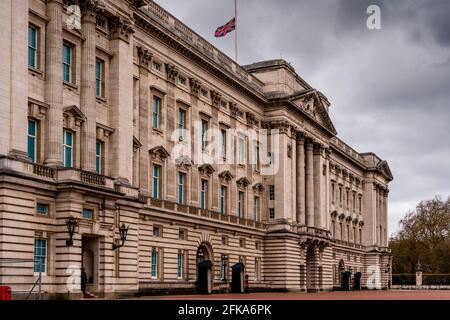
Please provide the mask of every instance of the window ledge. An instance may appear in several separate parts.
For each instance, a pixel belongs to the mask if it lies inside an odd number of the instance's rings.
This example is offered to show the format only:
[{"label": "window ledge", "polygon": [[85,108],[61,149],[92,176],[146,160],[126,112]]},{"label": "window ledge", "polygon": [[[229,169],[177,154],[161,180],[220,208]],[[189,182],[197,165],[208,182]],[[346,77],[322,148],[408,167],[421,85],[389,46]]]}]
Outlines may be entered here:
[{"label": "window ledge", "polygon": [[151,128],[154,130],[152,131],[156,131],[155,132],[160,134],[164,134],[164,131],[163,130],[159,128],[153,128],[155,127]]},{"label": "window ledge", "polygon": [[78,86],[75,84],[69,82],[63,81],[63,85],[69,89],[70,90],[74,91],[78,91]]},{"label": "window ledge", "polygon": [[105,97],[102,97],[96,96],[96,101],[102,103],[102,104],[106,104],[107,102],[107,101]]},{"label": "window ledge", "polygon": [[28,66],[28,69],[31,74],[35,76],[39,76],[42,77],[44,73],[43,72],[42,70],[34,68],[30,66]]}]

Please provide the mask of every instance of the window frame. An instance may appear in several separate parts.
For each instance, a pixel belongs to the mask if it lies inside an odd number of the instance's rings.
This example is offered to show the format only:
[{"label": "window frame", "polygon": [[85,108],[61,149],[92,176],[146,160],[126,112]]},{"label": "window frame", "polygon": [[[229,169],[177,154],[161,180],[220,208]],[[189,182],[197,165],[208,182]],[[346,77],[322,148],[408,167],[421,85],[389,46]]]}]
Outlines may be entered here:
[{"label": "window frame", "polygon": [[[39,125],[37,120],[28,118],[27,138],[27,151],[33,163],[37,163],[38,161],[37,156],[38,158],[38,125]],[[30,139],[33,139],[33,145],[34,153],[32,158],[30,155]],[[30,135],[30,123],[34,123],[34,135]]]},{"label": "window frame", "polygon": [[239,218],[244,218],[245,216],[245,191],[242,190],[238,190],[237,203],[237,214]]},{"label": "window frame", "polygon": [[[73,159],[74,161],[74,139],[75,133],[72,131],[68,129],[63,129],[63,164],[65,168],[73,168],[74,166]],[[69,149],[70,149],[70,166],[67,166],[66,163],[67,159],[66,158],[66,150]],[[68,132],[71,136],[71,143],[69,146],[67,143],[67,134]]]},{"label": "window frame", "polygon": [[102,141],[98,140],[96,142],[96,173],[100,175],[103,174],[103,152],[104,146],[103,148],[104,143]]},{"label": "window frame", "polygon": [[[96,86],[95,84],[96,92],[96,97],[99,98],[105,98],[105,62],[104,60],[97,57],[96,58],[95,66],[96,76]],[[100,76],[98,73],[98,66],[100,66]]]},{"label": "window frame", "polygon": [[200,179],[200,201],[201,209],[208,209],[209,203],[208,199],[209,187],[209,181],[206,179]]},{"label": "window frame", "polygon": [[219,201],[220,209],[220,213],[223,214],[227,214],[228,204],[227,206],[228,194],[228,187],[224,185],[220,185]]},{"label": "window frame", "polygon": [[[162,99],[161,97],[157,95],[153,95],[152,104],[152,128],[154,129],[161,130],[161,113],[162,103]],[[155,103],[158,102],[157,104]],[[156,108],[156,112],[155,110]]]},{"label": "window frame", "polygon": [[160,251],[155,248],[153,248],[151,254],[151,278],[154,279],[158,279],[159,275],[159,252]]},{"label": "window frame", "polygon": [[186,203],[186,187],[185,189],[186,183],[186,177],[187,177],[186,173],[182,172],[178,172],[177,180],[178,192],[178,204],[181,205],[185,205]]},{"label": "window frame", "polygon": [[[40,237],[35,237],[34,240],[34,263],[33,270],[35,275],[40,273],[38,272],[41,271],[41,274],[45,275],[47,274],[48,264],[48,239]],[[44,246],[45,253],[43,254],[37,255],[37,243],[38,241],[45,242],[45,248]],[[36,265],[36,258],[38,257],[43,258],[44,263],[43,264],[43,269],[38,267],[40,266],[42,267],[42,265]],[[40,250],[42,250],[43,246],[39,246]]]},{"label": "window frame", "polygon": [[[40,28],[35,25],[30,23],[28,26],[28,67],[29,67],[35,70],[39,70],[40,65],[39,60],[39,53],[40,33]],[[34,30],[35,34],[34,48],[30,43],[30,30]],[[30,65],[30,51],[31,49],[34,53],[34,65]]]},{"label": "window frame", "polygon": [[[75,84],[73,68],[75,45],[72,44],[66,41],[63,41],[63,55],[62,59],[63,69],[63,82],[70,84]],[[69,50],[69,62],[65,61],[65,53],[66,55],[65,49],[68,48]],[[67,81],[65,76],[66,74],[66,68],[68,69],[68,74],[69,78]]]}]

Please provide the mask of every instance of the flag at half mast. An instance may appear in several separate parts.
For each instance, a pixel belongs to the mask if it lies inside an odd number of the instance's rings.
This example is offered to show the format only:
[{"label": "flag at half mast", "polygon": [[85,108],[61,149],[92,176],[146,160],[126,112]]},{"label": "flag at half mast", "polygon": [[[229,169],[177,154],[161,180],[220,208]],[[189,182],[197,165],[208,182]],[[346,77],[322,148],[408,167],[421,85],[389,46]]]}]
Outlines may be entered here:
[{"label": "flag at half mast", "polygon": [[236,29],[236,19],[234,16],[234,18],[224,25],[217,28],[215,32],[215,37],[223,37],[227,35],[230,32]]}]

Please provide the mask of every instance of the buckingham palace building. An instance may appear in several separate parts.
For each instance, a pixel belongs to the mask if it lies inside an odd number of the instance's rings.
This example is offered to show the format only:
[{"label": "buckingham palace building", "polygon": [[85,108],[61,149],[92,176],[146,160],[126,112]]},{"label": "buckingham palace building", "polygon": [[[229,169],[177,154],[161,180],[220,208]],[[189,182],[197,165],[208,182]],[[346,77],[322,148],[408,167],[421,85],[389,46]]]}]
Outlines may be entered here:
[{"label": "buckingham palace building", "polygon": [[388,184],[393,178],[387,162],[371,152],[359,153],[339,138],[329,113],[332,106],[324,94],[307,83],[290,64],[281,59],[239,65],[152,0],[2,0],[0,6],[0,285],[11,287],[14,299],[36,294],[39,286],[44,299],[78,299],[82,297],[80,275],[87,274],[87,291],[95,296],[109,298],[154,294],[240,292],[244,278],[248,276],[250,291],[330,291],[348,288],[350,281],[364,289],[386,289],[390,287],[392,255],[388,247]]}]

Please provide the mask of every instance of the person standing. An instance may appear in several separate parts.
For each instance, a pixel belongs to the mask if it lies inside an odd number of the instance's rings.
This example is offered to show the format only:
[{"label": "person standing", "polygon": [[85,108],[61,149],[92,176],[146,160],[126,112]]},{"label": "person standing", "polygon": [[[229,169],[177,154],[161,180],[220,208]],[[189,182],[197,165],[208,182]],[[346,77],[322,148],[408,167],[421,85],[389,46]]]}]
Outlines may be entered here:
[{"label": "person standing", "polygon": [[249,293],[249,276],[247,273],[245,277],[244,287],[245,293]]},{"label": "person standing", "polygon": [[84,267],[83,267],[81,271],[81,290],[83,293],[84,298],[87,295],[86,291],[88,279],[88,277]]}]

